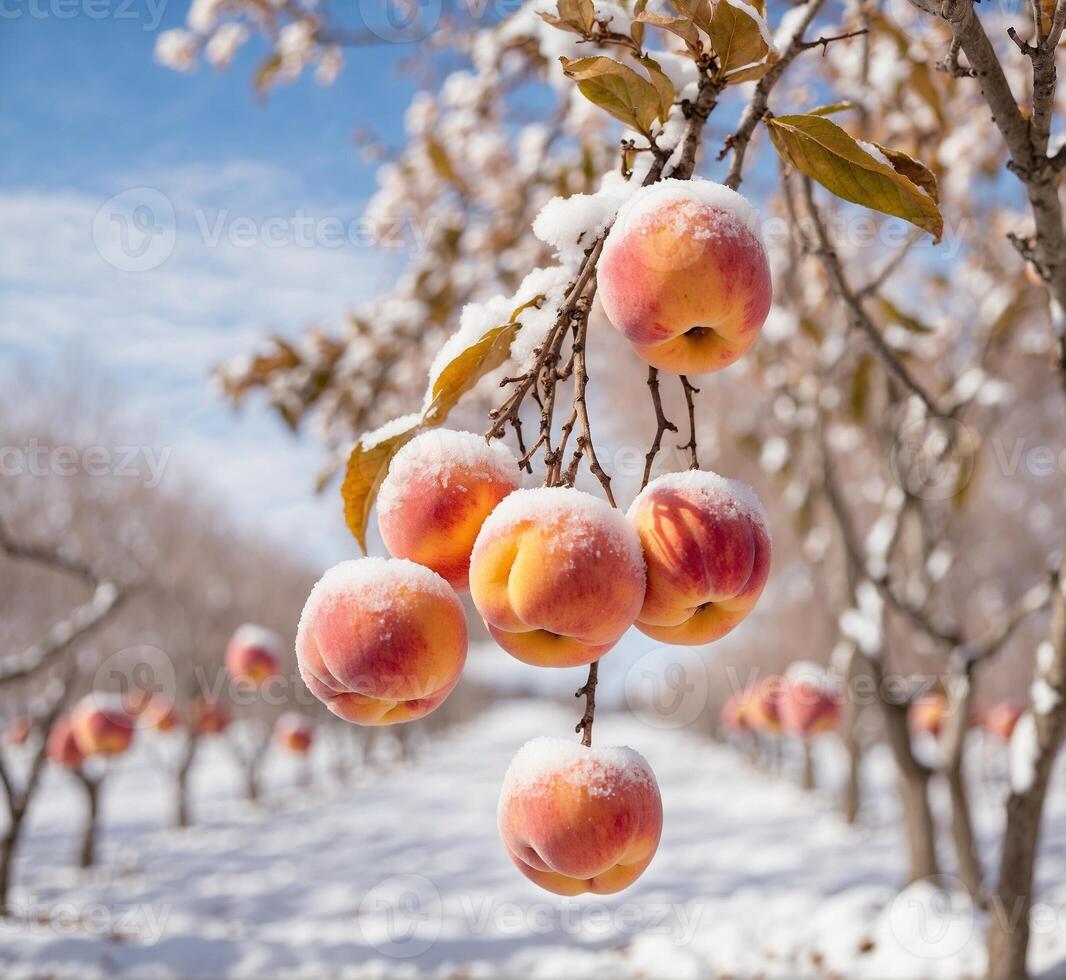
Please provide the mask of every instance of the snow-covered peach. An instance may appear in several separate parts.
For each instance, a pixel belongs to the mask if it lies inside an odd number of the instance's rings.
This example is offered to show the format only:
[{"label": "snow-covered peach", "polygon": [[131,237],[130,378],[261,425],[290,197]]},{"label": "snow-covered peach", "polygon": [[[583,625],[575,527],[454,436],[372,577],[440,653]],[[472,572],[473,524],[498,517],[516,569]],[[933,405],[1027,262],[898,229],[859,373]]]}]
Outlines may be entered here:
[{"label": "snow-covered peach", "polygon": [[656,478],[636,497],[627,514],[637,532],[647,564],[647,591],[636,624],[642,632],[664,643],[693,645],[706,644],[727,634],[752,610],[762,591],[770,570],[771,544],[766,515],[750,487],[707,471],[692,470]]},{"label": "snow-covered peach", "polygon": [[313,741],[314,725],[311,719],[297,713],[287,712],[279,717],[276,723],[274,734],[276,742],[282,747],[295,754],[304,755],[309,752]]},{"label": "snow-covered peach", "polygon": [[369,725],[391,724],[419,719],[439,706],[457,683],[467,655],[467,631],[462,606],[454,590],[438,573],[405,559],[366,558],[342,562],[327,571],[312,590],[302,612],[295,644],[300,673],[307,687],[331,712],[350,722]]},{"label": "snow-covered peach", "polygon": [[498,829],[508,854],[525,876],[544,889],[567,897],[584,893],[608,894],[623,890],[642,874],[655,854],[661,834],[662,804],[655,777],[644,757],[628,747],[586,747],[575,741],[543,737],[528,742],[515,754],[504,780],[498,807]]},{"label": "snow-covered peach", "polygon": [[724,730],[734,732],[745,731],[750,727],[746,712],[747,706],[744,696],[739,694],[732,694],[722,705],[719,718],[721,726]]},{"label": "snow-covered peach", "polygon": [[839,726],[841,718],[841,703],[822,672],[806,675],[793,673],[790,669],[778,701],[778,710],[782,729],[787,733],[802,738],[810,738],[834,730]]},{"label": "snow-covered peach", "polygon": [[608,319],[633,345],[638,355],[654,367],[683,374],[711,372],[726,367],[750,349],[770,310],[772,291],[769,263],[759,235],[757,213],[742,196],[717,183],[703,180],[665,180],[637,191],[621,209],[605,243],[598,266],[599,295]]},{"label": "snow-covered peach", "polygon": [[508,496],[485,521],[474,547],[470,569],[471,598],[499,646],[524,663],[549,667],[568,667],[591,663],[607,652],[633,623],[644,597],[645,573],[638,538],[622,514],[600,499],[573,488],[555,487],[519,490]]},{"label": "snow-covered peach", "polygon": [[125,752],[132,742],[135,723],[119,699],[113,699],[103,695],[89,694],[79,701],[71,713],[71,727],[79,749],[84,756],[114,756]]},{"label": "snow-covered peach", "polygon": [[76,769],[85,761],[85,755],[78,746],[69,716],[64,715],[56,719],[49,732],[46,744],[46,755],[51,763],[67,768]]},{"label": "snow-covered peach", "polygon": [[451,430],[433,430],[420,434],[402,448],[392,460],[377,499],[378,522],[383,541],[393,557],[410,559],[439,573],[456,591],[467,591],[470,555],[481,525],[499,502],[519,486],[519,469],[516,457],[500,442],[487,443],[483,436]]},{"label": "snow-covered peach", "polygon": [[1009,700],[996,703],[988,709],[983,718],[984,727],[989,733],[1004,742],[1009,742],[1018,721],[1025,712],[1027,707],[1024,702]]},{"label": "snow-covered peach", "polygon": [[770,675],[748,687],[741,696],[745,704],[745,717],[752,729],[763,734],[775,735],[782,731],[781,712],[781,702],[787,683],[782,675]]},{"label": "snow-covered peach", "polygon": [[227,672],[234,680],[259,686],[278,672],[283,646],[280,636],[274,631],[255,624],[244,624],[235,631],[226,648],[225,663]]}]

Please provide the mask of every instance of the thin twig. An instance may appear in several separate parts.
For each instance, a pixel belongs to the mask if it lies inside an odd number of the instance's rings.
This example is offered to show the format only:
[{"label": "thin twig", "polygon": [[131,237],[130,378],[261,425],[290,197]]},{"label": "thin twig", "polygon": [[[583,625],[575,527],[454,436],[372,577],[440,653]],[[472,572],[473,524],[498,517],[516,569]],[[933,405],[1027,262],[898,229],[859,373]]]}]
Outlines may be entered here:
[{"label": "thin twig", "polygon": [[693,386],[685,375],[679,375],[684,393],[688,412],[690,437],[688,443],[678,448],[682,450],[688,450],[690,454],[690,469],[699,469],[697,435],[695,417],[694,395],[699,393],[699,389]]},{"label": "thin twig", "polygon": [[677,426],[666,417],[662,405],[661,395],[657,368],[649,367],[647,383],[649,388],[656,419],[656,433],[650,448],[645,457],[645,463],[641,486],[642,490],[647,486],[650,480],[653,464],[661,448],[663,437],[667,431],[678,432]]},{"label": "thin twig", "polygon": [[589,670],[585,684],[574,694],[576,698],[584,697],[586,702],[583,715],[575,727],[575,732],[582,734],[582,744],[589,748],[592,743],[592,729],[594,724],[596,687],[598,682],[598,661],[593,661],[589,666]]}]

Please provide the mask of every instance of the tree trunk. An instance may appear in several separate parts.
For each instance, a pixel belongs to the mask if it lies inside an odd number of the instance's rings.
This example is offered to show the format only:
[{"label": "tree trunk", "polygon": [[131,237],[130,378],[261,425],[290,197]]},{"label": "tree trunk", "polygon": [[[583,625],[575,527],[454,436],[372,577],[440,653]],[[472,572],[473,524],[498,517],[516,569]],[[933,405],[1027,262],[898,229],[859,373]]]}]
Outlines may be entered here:
[{"label": "tree trunk", "polygon": [[95,779],[89,776],[81,770],[77,770],[76,775],[85,790],[86,798],[86,812],[79,852],[79,867],[86,869],[92,867],[95,861],[96,839],[99,810],[99,792],[102,779]]},{"label": "tree trunk", "polygon": [[199,738],[195,733],[190,731],[187,736],[186,746],[175,774],[175,791],[176,795],[174,825],[179,828],[188,827],[190,822],[189,811],[189,798],[188,785],[189,777],[199,744]]},{"label": "tree trunk", "polygon": [[0,914],[5,915],[10,914],[9,897],[13,877],[14,859],[21,831],[22,817],[11,815],[9,826],[0,844]]},{"label": "tree trunk", "polygon": [[974,696],[971,674],[972,665],[959,656],[953,656],[950,664],[952,681],[950,686],[945,725],[941,741],[944,760],[944,775],[948,786],[951,804],[951,834],[959,877],[976,904],[983,905],[984,895],[983,874],[978,856],[968,792],[964,772],[965,741],[968,731]]},{"label": "tree trunk", "polygon": [[811,743],[809,739],[803,739],[801,744],[803,761],[802,774],[801,781],[802,789],[806,791],[813,791],[816,785],[814,761],[812,747]]},{"label": "tree trunk", "polygon": [[845,684],[844,713],[840,730],[840,736],[848,758],[848,764],[840,801],[841,816],[850,825],[854,824],[857,820],[861,802],[861,783],[860,779],[863,748],[859,730],[859,723],[861,716],[861,708],[855,687],[855,678],[860,675],[858,659],[853,648],[847,658],[847,663],[844,673]]},{"label": "tree trunk", "polygon": [[[936,854],[935,824],[929,799],[929,783],[932,771],[914,756],[908,725],[908,705],[888,700],[882,695],[879,699],[885,724],[885,735],[898,770],[908,854],[908,883],[939,875],[939,866]],[[869,663],[878,691],[885,691],[883,675],[878,662],[864,657]]]},{"label": "tree trunk", "polygon": [[1000,862],[999,881],[991,900],[991,913],[988,932],[988,977],[992,980],[1017,980],[1026,976],[1035,867],[1044,806],[1053,765],[1066,733],[1066,579],[1058,581],[1046,651],[1038,653],[1037,679],[1047,695],[1040,704],[1031,702],[1027,713],[1017,724],[1031,724],[1034,728],[1034,747],[1037,751],[1031,775],[1011,772],[1012,790],[1006,805],[1006,818]]},{"label": "tree trunk", "polygon": [[257,760],[252,759],[247,762],[245,769],[245,798],[250,802],[257,802],[259,798],[258,769]]}]

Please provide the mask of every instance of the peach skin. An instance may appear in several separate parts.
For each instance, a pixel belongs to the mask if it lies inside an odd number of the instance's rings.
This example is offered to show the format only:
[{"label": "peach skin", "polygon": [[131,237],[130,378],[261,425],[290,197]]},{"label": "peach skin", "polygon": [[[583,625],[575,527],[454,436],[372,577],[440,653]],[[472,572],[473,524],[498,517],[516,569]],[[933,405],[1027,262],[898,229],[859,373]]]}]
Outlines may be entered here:
[{"label": "peach skin", "polygon": [[78,746],[73,730],[69,716],[61,716],[54,723],[48,735],[46,746],[46,753],[49,760],[54,764],[71,769],[77,769],[85,760],[85,756]]},{"label": "peach skin", "polygon": [[33,722],[27,717],[20,716],[11,719],[4,728],[3,740],[5,744],[13,746],[21,746],[26,744],[33,729]]},{"label": "peach skin", "polygon": [[276,632],[254,624],[244,624],[235,631],[226,648],[225,663],[227,672],[234,680],[260,686],[278,672],[283,646],[281,639]]},{"label": "peach skin", "polygon": [[793,680],[789,679],[782,692],[778,706],[781,726],[788,734],[806,739],[835,730],[839,725],[841,718],[841,706],[839,700],[829,691],[809,680],[803,679]]},{"label": "peach skin", "polygon": [[296,642],[298,665],[306,686],[333,713],[351,723],[381,725],[416,720],[437,708],[457,684],[467,654],[467,631],[462,606],[455,592],[441,576],[425,567],[403,559],[365,558],[343,562],[328,570],[312,590],[301,615]]},{"label": "peach skin", "polygon": [[752,346],[771,308],[772,290],[769,262],[758,232],[758,216],[742,196],[717,183],[703,180],[667,180],[638,190],[621,209],[605,243],[598,267],[599,296],[609,321],[632,343],[637,354],[653,367],[681,374],[696,374],[719,370],[734,362]]},{"label": "peach skin", "polygon": [[485,521],[474,547],[470,569],[471,598],[497,643],[519,661],[543,667],[569,667],[592,663],[609,650],[631,626],[642,604],[645,586],[644,564],[636,534],[620,513],[604,501],[574,488],[555,487],[519,490],[508,496]]},{"label": "peach skin", "polygon": [[776,735],[782,732],[781,711],[781,703],[787,683],[782,675],[770,675],[748,687],[741,696],[745,704],[745,717],[752,729],[765,735]]},{"label": "peach skin", "polygon": [[720,712],[720,725],[725,731],[738,732],[749,730],[750,726],[747,716],[747,705],[742,695],[733,694],[729,697],[722,706]]},{"label": "peach skin", "polygon": [[502,499],[520,486],[518,460],[501,442],[486,443],[484,437],[465,432],[433,430],[420,434],[402,448],[392,460],[377,499],[378,522],[383,541],[393,557],[410,559],[439,573],[456,591],[467,592],[471,549],[485,519]]},{"label": "peach skin", "polygon": [[304,755],[308,753],[312,745],[314,726],[310,719],[296,713],[286,713],[278,718],[275,728],[275,739],[281,747],[295,754]]},{"label": "peach skin", "polygon": [[1018,721],[1025,712],[1027,707],[1024,702],[1014,701],[1001,701],[989,708],[984,717],[983,721],[985,729],[992,735],[1004,742],[1009,742]]},{"label": "peach skin", "polygon": [[608,894],[620,891],[634,882],[649,865],[658,847],[662,825],[662,804],[655,777],[643,756],[628,747],[586,747],[575,741],[543,737],[527,742],[514,757],[505,777],[498,806],[498,828],[508,855],[524,875],[539,886],[555,894],[573,896],[585,893]]},{"label": "peach skin", "polygon": [[71,727],[79,749],[84,756],[114,756],[124,753],[132,742],[135,722],[119,701],[98,695],[88,694],[74,708],[70,717]]},{"label": "peach skin", "polygon": [[636,497],[627,514],[637,531],[647,564],[647,592],[635,625],[645,634],[666,644],[699,645],[715,641],[733,629],[751,610],[761,594],[770,570],[771,544],[765,513],[751,489],[736,481],[728,480],[710,472],[692,470],[656,478]]},{"label": "peach skin", "polygon": [[908,718],[910,726],[913,732],[919,734],[926,734],[936,738],[941,732],[946,712],[946,697],[941,693],[933,693],[912,703],[908,712]]}]

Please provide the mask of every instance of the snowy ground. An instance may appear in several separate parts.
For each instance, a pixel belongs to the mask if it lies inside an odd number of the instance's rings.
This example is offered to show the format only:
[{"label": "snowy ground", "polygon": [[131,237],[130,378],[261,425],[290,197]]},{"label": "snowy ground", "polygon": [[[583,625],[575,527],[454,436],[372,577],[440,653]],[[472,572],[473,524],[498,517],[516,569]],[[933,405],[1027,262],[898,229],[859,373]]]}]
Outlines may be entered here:
[{"label": "snowy ground", "polygon": [[[15,900],[21,919],[0,921],[0,971],[6,977],[115,975],[137,977],[394,975],[576,977],[961,977],[981,972],[981,918],[966,904],[922,883],[897,895],[902,853],[885,783],[890,776],[883,757],[870,759],[868,801],[861,828],[847,828],[836,816],[831,795],[803,794],[786,779],[759,774],[731,750],[688,732],[656,730],[631,715],[606,715],[596,721],[597,743],[633,745],[646,755],[657,775],[664,799],[665,825],[659,852],[645,876],[621,896],[563,899],[535,889],[506,860],[494,829],[497,790],[514,749],[534,734],[564,734],[575,717],[548,703],[504,702],[422,749],[416,761],[360,778],[345,788],[320,784],[306,795],[293,790],[294,773],[277,762],[268,773],[268,803],[260,809],[230,800],[237,783],[227,756],[216,749],[203,760],[196,782],[199,825],[182,833],[161,829],[171,802],[157,763],[142,753],[112,774],[105,801],[102,867],[88,875],[72,869],[74,815],[80,805],[72,779],[51,770],[19,866]],[[1066,806],[1061,773],[1044,844],[1041,904],[1034,919],[1033,966],[1044,977],[1066,977]],[[991,841],[996,829],[996,773],[977,795],[982,831]],[[988,745],[971,760],[987,776],[1000,762]],[[836,765],[828,744],[820,762],[830,775]]]}]

